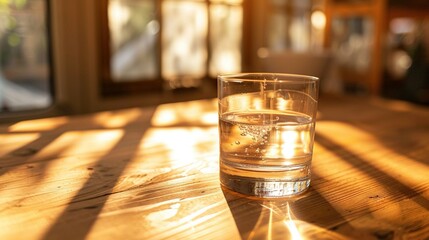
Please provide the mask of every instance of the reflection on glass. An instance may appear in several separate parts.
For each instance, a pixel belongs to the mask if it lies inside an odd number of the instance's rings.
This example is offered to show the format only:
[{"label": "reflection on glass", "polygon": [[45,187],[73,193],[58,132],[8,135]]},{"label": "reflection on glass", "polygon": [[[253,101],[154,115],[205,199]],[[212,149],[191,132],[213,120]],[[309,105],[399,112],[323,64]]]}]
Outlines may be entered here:
[{"label": "reflection on glass", "polygon": [[162,77],[167,80],[171,88],[198,86],[200,79],[206,75],[207,55],[208,57],[207,45],[208,21],[207,7],[204,2],[188,1],[164,1],[162,7],[163,24],[162,33]]},{"label": "reflection on glass", "polygon": [[241,72],[241,49],[242,31],[241,33],[242,25],[242,14],[243,16],[241,5],[215,4],[214,3],[210,5],[210,31],[211,49],[212,53],[209,70],[210,72],[210,76],[214,77],[220,73]]},{"label": "reflection on glass", "polygon": [[110,34],[111,52],[111,74],[114,81],[132,81],[146,79],[154,79],[157,75],[157,70],[156,43],[160,27],[158,22],[155,18],[155,6],[154,1],[148,0],[109,0],[108,17]]},{"label": "reflection on glass", "polygon": [[42,0],[23,0],[19,1],[13,0],[4,0],[0,2],[0,112],[41,109],[49,106],[52,102],[49,70],[48,46],[47,41],[46,5],[46,1]]}]

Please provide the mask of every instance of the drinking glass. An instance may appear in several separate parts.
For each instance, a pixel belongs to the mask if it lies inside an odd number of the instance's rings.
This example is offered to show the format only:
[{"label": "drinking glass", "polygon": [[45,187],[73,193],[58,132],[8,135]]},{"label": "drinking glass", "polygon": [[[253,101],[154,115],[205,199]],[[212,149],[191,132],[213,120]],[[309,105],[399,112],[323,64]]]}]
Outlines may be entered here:
[{"label": "drinking glass", "polygon": [[219,122],[220,146],[220,181],[223,186],[236,192],[247,195],[265,198],[290,196],[304,192],[310,185],[312,159],[319,88],[319,78],[310,76],[276,73],[240,73],[240,74],[218,75],[218,84]]}]

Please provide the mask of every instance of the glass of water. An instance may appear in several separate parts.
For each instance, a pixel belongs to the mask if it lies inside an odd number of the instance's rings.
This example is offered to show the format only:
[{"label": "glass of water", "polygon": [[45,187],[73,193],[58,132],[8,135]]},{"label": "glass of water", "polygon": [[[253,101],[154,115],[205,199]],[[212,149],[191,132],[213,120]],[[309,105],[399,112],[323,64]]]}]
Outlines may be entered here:
[{"label": "glass of water", "polygon": [[319,79],[311,76],[271,73],[242,73],[218,76],[219,127],[220,141],[220,181],[223,186],[231,190],[247,195],[261,197],[280,197],[296,195],[305,191],[310,186],[311,168],[319,87]]}]

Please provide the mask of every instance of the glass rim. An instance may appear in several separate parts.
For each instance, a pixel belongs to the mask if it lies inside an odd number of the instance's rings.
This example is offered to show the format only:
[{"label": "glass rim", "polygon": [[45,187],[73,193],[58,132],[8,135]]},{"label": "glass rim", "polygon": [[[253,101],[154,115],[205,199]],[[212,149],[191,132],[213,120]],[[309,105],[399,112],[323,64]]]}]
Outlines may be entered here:
[{"label": "glass rim", "polygon": [[219,74],[218,79],[223,81],[238,82],[252,82],[285,83],[315,83],[320,81],[320,79],[314,76],[301,74],[284,73],[266,72],[242,72],[244,73],[224,74]]}]

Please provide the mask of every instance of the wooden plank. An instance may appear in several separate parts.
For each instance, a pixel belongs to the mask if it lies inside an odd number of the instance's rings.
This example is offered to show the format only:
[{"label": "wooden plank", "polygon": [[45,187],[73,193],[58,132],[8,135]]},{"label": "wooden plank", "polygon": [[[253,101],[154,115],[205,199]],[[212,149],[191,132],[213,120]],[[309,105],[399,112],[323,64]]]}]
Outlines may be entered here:
[{"label": "wooden plank", "polygon": [[[306,193],[297,197],[282,199],[257,199],[247,198],[220,187],[218,177],[218,152],[217,127],[215,122],[202,120],[216,112],[212,101],[202,101],[199,108],[203,114],[194,120],[183,112],[194,103],[165,105],[157,109],[165,113],[133,109],[68,118],[63,124],[41,124],[40,120],[33,120],[39,128],[31,129],[31,122],[1,128],[2,145],[0,163],[0,238],[5,239],[116,239],[120,238],[133,239],[250,239],[296,237],[314,239],[428,239],[429,233],[429,161],[426,157],[429,153],[429,109],[401,102],[372,99],[322,96],[316,131],[316,143],[314,151],[312,185]],[[179,117],[174,121],[152,122],[166,113]],[[33,147],[39,151],[20,155],[16,153]]]}]

